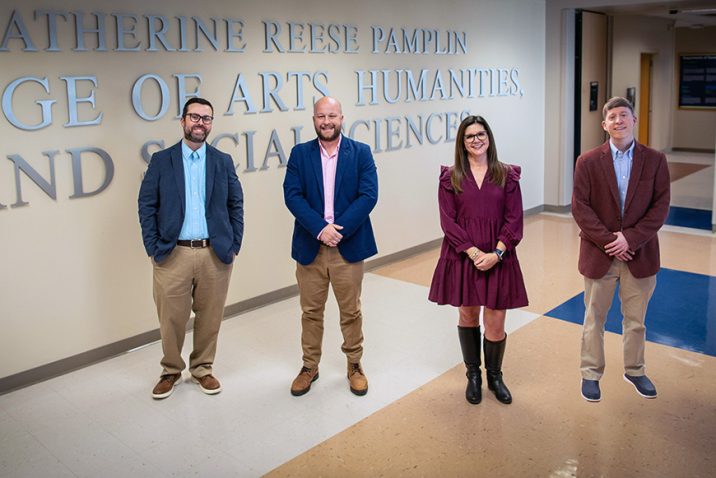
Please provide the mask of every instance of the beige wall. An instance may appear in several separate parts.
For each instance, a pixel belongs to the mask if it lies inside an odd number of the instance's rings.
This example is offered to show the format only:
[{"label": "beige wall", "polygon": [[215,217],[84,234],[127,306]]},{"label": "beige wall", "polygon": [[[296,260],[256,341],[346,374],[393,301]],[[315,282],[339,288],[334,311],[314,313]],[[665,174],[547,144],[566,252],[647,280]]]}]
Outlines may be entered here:
[{"label": "beige wall", "polygon": [[[716,139],[716,110],[704,110],[682,109],[678,108],[678,96],[674,102],[674,147],[713,150]],[[675,84],[678,89],[678,70],[679,55],[689,53],[716,53],[716,27],[709,27],[701,29],[694,29],[680,28],[676,30],[675,39]]]},{"label": "beige wall", "polygon": [[[41,120],[39,100],[54,100],[52,125],[35,131],[22,131],[0,116],[1,156],[19,155],[49,182],[50,164],[43,152],[58,150],[54,160],[57,199],[51,199],[25,175],[21,174],[22,197],[28,206],[13,208],[17,195],[12,161],[0,160],[0,200],[1,248],[4,252],[0,277],[3,332],[0,336],[0,378],[149,331],[157,327],[151,291],[151,267],[142,246],[136,211],[136,196],[145,166],[140,154],[141,145],[150,140],[163,140],[168,147],[179,139],[176,74],[201,74],[200,93],[214,102],[216,118],[212,135],[239,134],[239,146],[225,138],[218,146],[233,155],[246,196],[246,234],[230,285],[228,303],[234,303],[291,285],[295,282],[290,250],[292,219],[283,204],[281,185],[284,172],[275,156],[268,159],[268,169],[245,173],[247,157],[244,132],[254,131],[255,164],[260,167],[274,129],[287,156],[293,143],[293,128],[302,126],[301,141],[313,138],[309,104],[320,93],[306,82],[303,97],[307,109],[296,111],[299,99],[295,87],[286,86],[280,93],[290,110],[247,114],[241,102],[235,105],[235,115],[225,115],[238,73],[245,75],[246,89],[262,108],[260,72],[276,71],[287,81],[287,71],[326,71],[328,92],[343,101],[346,122],[379,120],[383,126],[382,147],[386,148],[385,120],[392,116],[416,119],[435,113],[442,115],[431,130],[442,141],[376,153],[380,185],[380,201],[372,216],[381,255],[393,253],[440,237],[436,200],[438,165],[451,163],[453,142],[445,140],[445,113],[469,110],[487,117],[495,132],[501,160],[523,166],[522,188],[526,209],[544,204],[545,28],[545,1],[469,1],[331,2],[306,1],[234,2],[228,0],[199,3],[180,1],[147,4],[136,0],[122,3],[79,0],[33,2],[10,0],[0,8],[0,25],[7,26],[13,11],[19,12],[39,51],[25,53],[21,39],[9,39],[9,51],[0,52],[0,91],[19,77],[48,78],[50,93],[37,84],[25,84],[17,90],[12,103],[18,119],[30,125]],[[41,10],[131,13],[138,15],[163,15],[172,20],[166,38],[178,44],[175,15],[242,19],[245,25],[245,53],[216,52],[203,40],[204,52],[115,52],[114,19],[107,16],[107,51],[74,52],[73,17],[56,22],[60,52],[48,52],[47,17],[34,12]],[[438,71],[465,68],[517,69],[520,91],[515,94],[417,101],[357,106],[356,70],[421,70]],[[283,43],[287,44],[287,22],[351,24],[357,28],[358,54],[263,53],[262,20],[275,20],[283,24]],[[371,26],[449,30],[467,33],[467,55],[371,53]],[[73,199],[73,175],[68,148],[99,147],[111,156],[115,174],[107,189],[94,196]],[[171,99],[168,114],[156,121],[142,121],[132,109],[131,90],[135,79],[150,73],[165,78]],[[95,93],[96,105],[79,104],[80,121],[104,115],[98,126],[63,127],[69,118],[64,76],[94,76],[98,86],[78,82],[78,97]],[[106,175],[98,158],[90,154],[82,158],[85,190],[97,189]],[[158,89],[147,86],[144,99],[149,113],[158,111]],[[360,129],[356,138],[375,146],[373,135]],[[146,24],[138,29],[137,39],[146,48]],[[86,35],[87,46],[91,51],[97,41]],[[404,125],[396,140],[405,142]]]},{"label": "beige wall", "polygon": [[[545,205],[568,206],[571,202],[573,167],[573,151],[574,17],[575,9],[581,8],[596,11],[628,10],[632,5],[656,4],[661,2],[637,0],[606,1],[598,0],[551,0],[546,3],[545,16],[546,34],[545,38],[546,54],[545,100],[545,123],[553,126],[545,130]],[[660,149],[678,145],[675,137],[677,124],[682,116],[673,113],[676,102],[672,38],[674,34],[669,32],[663,20],[643,17],[631,19],[616,17],[612,42],[620,47],[613,49],[612,82],[612,93],[623,95],[627,86],[638,86],[639,72],[639,51],[656,53],[652,97],[652,145]],[[714,120],[705,113],[704,118],[711,121],[710,126],[712,133]],[[688,0],[674,0],[673,5],[686,4]],[[713,148],[714,139],[712,135],[710,144],[709,148]]]},{"label": "beige wall", "polygon": [[649,17],[625,15],[616,15],[613,21],[613,42],[615,46],[612,59],[612,95],[626,96],[626,89],[633,86],[637,88],[635,110],[639,111],[640,57],[641,53],[653,53],[652,80],[651,89],[650,146],[661,151],[671,147],[671,121],[676,88],[673,81],[675,60],[673,51],[674,37],[673,21]]}]

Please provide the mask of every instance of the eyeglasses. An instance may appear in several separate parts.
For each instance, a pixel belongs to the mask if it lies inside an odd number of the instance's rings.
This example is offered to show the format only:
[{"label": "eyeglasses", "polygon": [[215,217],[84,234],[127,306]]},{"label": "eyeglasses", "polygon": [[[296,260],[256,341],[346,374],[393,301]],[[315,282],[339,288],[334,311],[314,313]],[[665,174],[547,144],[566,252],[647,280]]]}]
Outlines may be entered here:
[{"label": "eyeglasses", "polygon": [[465,135],[464,138],[465,142],[473,142],[476,138],[480,141],[485,141],[488,137],[488,133],[485,131],[481,131],[477,133]]},{"label": "eyeglasses", "polygon": [[197,123],[201,120],[204,124],[208,125],[212,123],[214,118],[215,117],[208,115],[204,115],[204,116],[194,113],[189,113],[185,115],[185,116],[189,118],[192,122]]}]

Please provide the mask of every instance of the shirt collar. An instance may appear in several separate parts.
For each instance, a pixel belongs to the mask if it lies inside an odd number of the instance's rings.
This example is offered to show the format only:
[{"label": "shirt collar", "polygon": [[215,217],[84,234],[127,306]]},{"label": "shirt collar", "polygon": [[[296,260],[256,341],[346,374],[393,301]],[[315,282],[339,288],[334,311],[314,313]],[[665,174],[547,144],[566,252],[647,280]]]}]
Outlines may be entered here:
[{"label": "shirt collar", "polygon": [[[629,148],[623,153],[627,158],[631,159],[633,156],[633,151],[635,147],[636,142],[637,141],[633,140]],[[617,157],[617,153],[619,152],[618,148],[614,145],[611,139],[609,141],[609,145],[612,155],[613,160]]]},{"label": "shirt collar", "polygon": [[[182,154],[184,159],[189,159],[193,151],[184,141],[181,142],[182,148]],[[196,151],[199,156],[199,159],[202,160],[206,157],[206,143],[202,143],[202,144]]]},{"label": "shirt collar", "polygon": [[328,158],[336,157],[340,149],[340,147],[342,139],[342,134],[340,134],[338,140],[338,144],[337,142],[336,148],[333,154],[329,155],[323,146],[320,140],[318,141],[320,150],[323,156],[327,157]]}]

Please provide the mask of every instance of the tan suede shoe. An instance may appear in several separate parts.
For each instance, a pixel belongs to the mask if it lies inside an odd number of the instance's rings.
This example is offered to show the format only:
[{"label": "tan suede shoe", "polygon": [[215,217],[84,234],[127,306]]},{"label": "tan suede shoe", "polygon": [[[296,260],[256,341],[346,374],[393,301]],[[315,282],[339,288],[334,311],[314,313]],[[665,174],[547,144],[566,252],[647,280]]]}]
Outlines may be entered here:
[{"label": "tan suede shoe", "polygon": [[298,375],[293,381],[291,387],[291,394],[294,396],[299,396],[303,395],[309,391],[313,382],[319,379],[318,368],[308,368],[304,366],[301,370]]},{"label": "tan suede shoe", "polygon": [[169,397],[173,392],[175,386],[181,382],[181,373],[171,374],[161,376],[159,381],[156,385],[152,391],[152,397],[155,399],[163,399]]},{"label": "tan suede shoe", "polygon": [[349,363],[347,376],[350,384],[350,388],[351,392],[358,396],[362,396],[366,394],[368,390],[368,382],[362,369],[360,364]]}]

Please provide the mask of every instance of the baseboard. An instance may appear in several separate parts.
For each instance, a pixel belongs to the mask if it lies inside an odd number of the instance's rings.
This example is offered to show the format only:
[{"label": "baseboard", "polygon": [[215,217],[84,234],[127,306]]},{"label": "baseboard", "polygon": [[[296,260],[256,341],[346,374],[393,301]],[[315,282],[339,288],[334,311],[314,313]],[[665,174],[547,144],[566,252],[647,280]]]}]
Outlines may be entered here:
[{"label": "baseboard", "polygon": [[406,259],[413,256],[430,250],[440,246],[443,238],[439,238],[419,245],[374,259],[365,262],[365,270],[369,272],[385,265],[402,260]]},{"label": "baseboard", "polygon": [[543,207],[543,211],[546,212],[554,213],[559,214],[567,214],[571,213],[571,205],[564,205],[560,206],[554,205],[544,205]]},{"label": "baseboard", "polygon": [[672,147],[670,151],[679,152],[704,153],[708,153],[713,154],[716,152],[716,150],[707,148],[698,148],[678,147]]},{"label": "baseboard", "polygon": [[0,379],[0,395],[21,388],[80,369],[137,348],[160,340],[159,328],[144,333],[62,359],[5,377]]},{"label": "baseboard", "polygon": [[[148,345],[161,339],[160,332],[158,328],[135,336],[30,369],[0,379],[0,395],[50,379],[112,358],[121,355],[139,347]],[[297,285],[293,285],[226,306],[224,312],[224,320],[244,312],[292,297],[298,294]],[[187,331],[191,331],[193,327],[193,318],[187,323]]]},{"label": "baseboard", "polygon": [[[43,365],[5,377],[0,378],[0,395],[46,380],[50,379],[117,356],[137,348],[160,340],[159,328],[84,352]],[[225,320],[241,313],[271,304],[298,295],[298,288],[296,284],[279,289],[226,306],[224,313]],[[442,237],[391,254],[370,260],[365,262],[365,270],[369,272],[390,263],[399,261],[435,248],[440,245]],[[569,212],[571,206],[560,206],[540,205],[524,211],[525,216],[537,214],[544,211],[551,212]],[[191,330],[193,326],[193,319],[187,326],[187,330]]]}]

